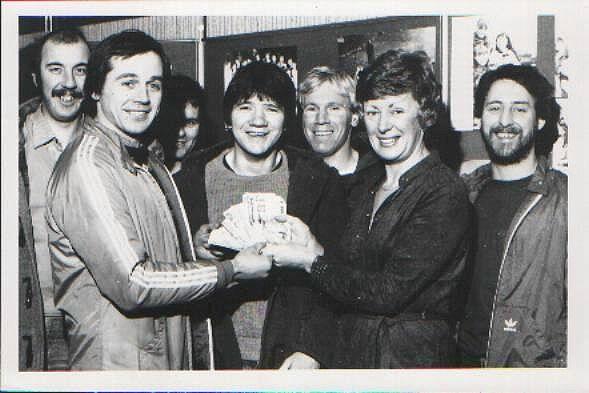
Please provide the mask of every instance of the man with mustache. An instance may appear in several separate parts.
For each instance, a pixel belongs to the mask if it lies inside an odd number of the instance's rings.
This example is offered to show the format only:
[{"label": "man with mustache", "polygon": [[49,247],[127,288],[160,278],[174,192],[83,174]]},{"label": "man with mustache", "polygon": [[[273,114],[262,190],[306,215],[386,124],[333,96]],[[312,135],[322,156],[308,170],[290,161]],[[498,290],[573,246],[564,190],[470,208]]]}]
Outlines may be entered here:
[{"label": "man with mustache", "polygon": [[76,30],[62,30],[49,33],[36,44],[36,55],[31,66],[34,85],[39,89],[40,98],[21,106],[19,164],[19,218],[21,243],[20,252],[20,344],[20,370],[48,368],[50,371],[67,368],[67,350],[64,337],[63,316],[56,308],[53,299],[53,285],[45,219],[46,200],[45,192],[50,175],[57,160],[74,135],[81,121],[81,108],[89,51],[88,45],[82,33]]},{"label": "man with mustache", "polygon": [[69,347],[69,366],[77,370],[174,370],[191,368],[190,333],[186,311],[181,305],[198,300],[235,280],[266,277],[272,261],[251,247],[239,253],[232,259],[217,263],[196,261],[186,216],[174,183],[163,163],[144,146],[145,134],[158,113],[162,100],[163,84],[170,72],[169,62],[160,43],[139,30],[128,30],[108,37],[95,48],[88,62],[88,78],[84,89],[89,111],[76,135],[56,165],[47,189],[47,219],[56,305],[65,315]]},{"label": "man with mustache", "polygon": [[465,310],[458,337],[464,367],[566,367],[567,355],[567,176],[549,167],[547,158],[557,137],[556,121],[559,117],[559,107],[553,97],[553,88],[536,68],[529,66],[505,65],[483,75],[475,93],[475,115],[481,119],[481,132],[491,163],[465,177],[474,206],[477,230],[473,250],[472,272]]}]

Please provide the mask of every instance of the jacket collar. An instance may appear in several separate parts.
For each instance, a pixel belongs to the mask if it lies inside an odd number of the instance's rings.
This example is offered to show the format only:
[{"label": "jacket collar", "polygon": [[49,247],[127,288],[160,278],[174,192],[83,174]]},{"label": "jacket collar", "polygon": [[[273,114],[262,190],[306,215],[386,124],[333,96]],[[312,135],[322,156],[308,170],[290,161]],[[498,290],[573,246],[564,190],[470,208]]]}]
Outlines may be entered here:
[{"label": "jacket collar", "polygon": [[119,147],[124,167],[135,175],[137,171],[137,167],[147,163],[149,157],[152,153],[139,141],[118,130],[112,129],[106,126],[92,118],[86,116],[86,126],[96,129],[104,135],[115,145]]},{"label": "jacket collar", "polygon": [[[470,174],[464,176],[463,178],[471,195],[471,201],[474,201],[485,184],[492,180],[492,168],[490,163],[477,169]],[[549,192],[549,186],[547,183],[547,174],[550,167],[547,158],[543,156],[539,156],[537,159],[537,165],[527,189],[529,192],[547,195]]]}]

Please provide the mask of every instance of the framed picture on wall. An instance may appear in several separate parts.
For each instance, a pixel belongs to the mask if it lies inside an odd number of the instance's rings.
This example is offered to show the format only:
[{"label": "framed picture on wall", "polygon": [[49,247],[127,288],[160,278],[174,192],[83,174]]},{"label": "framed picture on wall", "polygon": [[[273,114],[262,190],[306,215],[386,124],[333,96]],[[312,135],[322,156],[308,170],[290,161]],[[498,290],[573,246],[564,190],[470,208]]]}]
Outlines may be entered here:
[{"label": "framed picture on wall", "polygon": [[474,101],[474,92],[481,77],[484,73],[505,64],[516,64],[536,66],[551,81],[554,77],[554,16],[539,16],[532,14],[526,17],[502,14],[489,16],[483,15],[458,16],[450,17],[449,30],[450,60],[449,96],[452,124],[457,131],[467,131],[478,130],[480,125],[473,115]]},{"label": "framed picture on wall", "polygon": [[239,50],[228,53],[225,61],[223,65],[224,73],[224,90],[226,90],[232,78],[237,70],[241,67],[255,61],[261,61],[275,64],[286,71],[296,87],[298,85],[297,58],[297,51],[295,46],[288,46],[286,47],[264,48],[253,48],[249,50]]},{"label": "framed picture on wall", "polygon": [[351,75],[357,77],[358,73],[366,66],[374,61],[375,58],[389,50],[394,49],[401,49],[409,51],[424,51],[434,64],[436,59],[436,26],[429,26],[427,27],[420,27],[391,31],[376,31],[365,34],[345,36],[338,38],[338,43],[339,65]]}]

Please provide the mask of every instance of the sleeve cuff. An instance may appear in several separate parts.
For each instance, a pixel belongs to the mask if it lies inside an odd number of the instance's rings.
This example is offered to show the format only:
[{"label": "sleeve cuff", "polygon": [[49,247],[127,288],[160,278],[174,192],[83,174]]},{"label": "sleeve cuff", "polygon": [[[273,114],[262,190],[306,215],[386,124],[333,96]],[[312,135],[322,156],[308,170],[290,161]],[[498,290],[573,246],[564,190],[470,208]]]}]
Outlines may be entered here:
[{"label": "sleeve cuff", "polygon": [[224,261],[216,264],[217,272],[217,281],[216,288],[222,288],[229,284],[229,283],[233,281],[234,272],[234,268],[232,263],[229,259],[229,261]]},{"label": "sleeve cuff", "polygon": [[315,262],[311,265],[311,277],[314,282],[320,285],[322,282],[328,268],[328,264],[322,256],[319,256]]}]

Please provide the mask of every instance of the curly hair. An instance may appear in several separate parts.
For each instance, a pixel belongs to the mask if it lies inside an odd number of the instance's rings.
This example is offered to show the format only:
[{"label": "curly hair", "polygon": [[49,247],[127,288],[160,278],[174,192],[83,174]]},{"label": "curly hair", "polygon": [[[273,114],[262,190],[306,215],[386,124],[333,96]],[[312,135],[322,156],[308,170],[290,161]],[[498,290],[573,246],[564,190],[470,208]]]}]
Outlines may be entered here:
[{"label": "curly hair", "polygon": [[435,125],[443,106],[441,95],[441,87],[436,79],[432,69],[430,59],[425,52],[419,51],[389,50],[381,55],[371,64],[360,72],[356,92],[356,100],[362,104],[370,100],[377,99],[387,96],[393,96],[407,93],[411,93],[413,97],[420,106],[419,121],[424,131],[424,143],[429,148],[435,148],[436,138],[428,131]]},{"label": "curly hair", "polygon": [[481,118],[486,98],[492,85],[499,80],[511,80],[525,88],[534,99],[534,106],[537,118],[543,119],[545,123],[535,136],[535,142],[536,154],[547,156],[551,151],[554,143],[558,138],[558,128],[557,124],[560,117],[560,107],[554,97],[554,88],[546,78],[540,73],[536,67],[525,65],[517,65],[507,64],[497,68],[497,69],[486,72],[481,78],[475,92],[474,113],[476,118]]},{"label": "curly hair", "polygon": [[393,49],[382,54],[369,66],[360,72],[358,79],[358,86],[356,90],[356,98],[360,103],[388,96],[410,93],[420,106],[420,123],[424,130],[432,126],[437,120],[442,103],[441,89],[432,69],[430,60],[426,53],[422,51],[411,52]]}]

